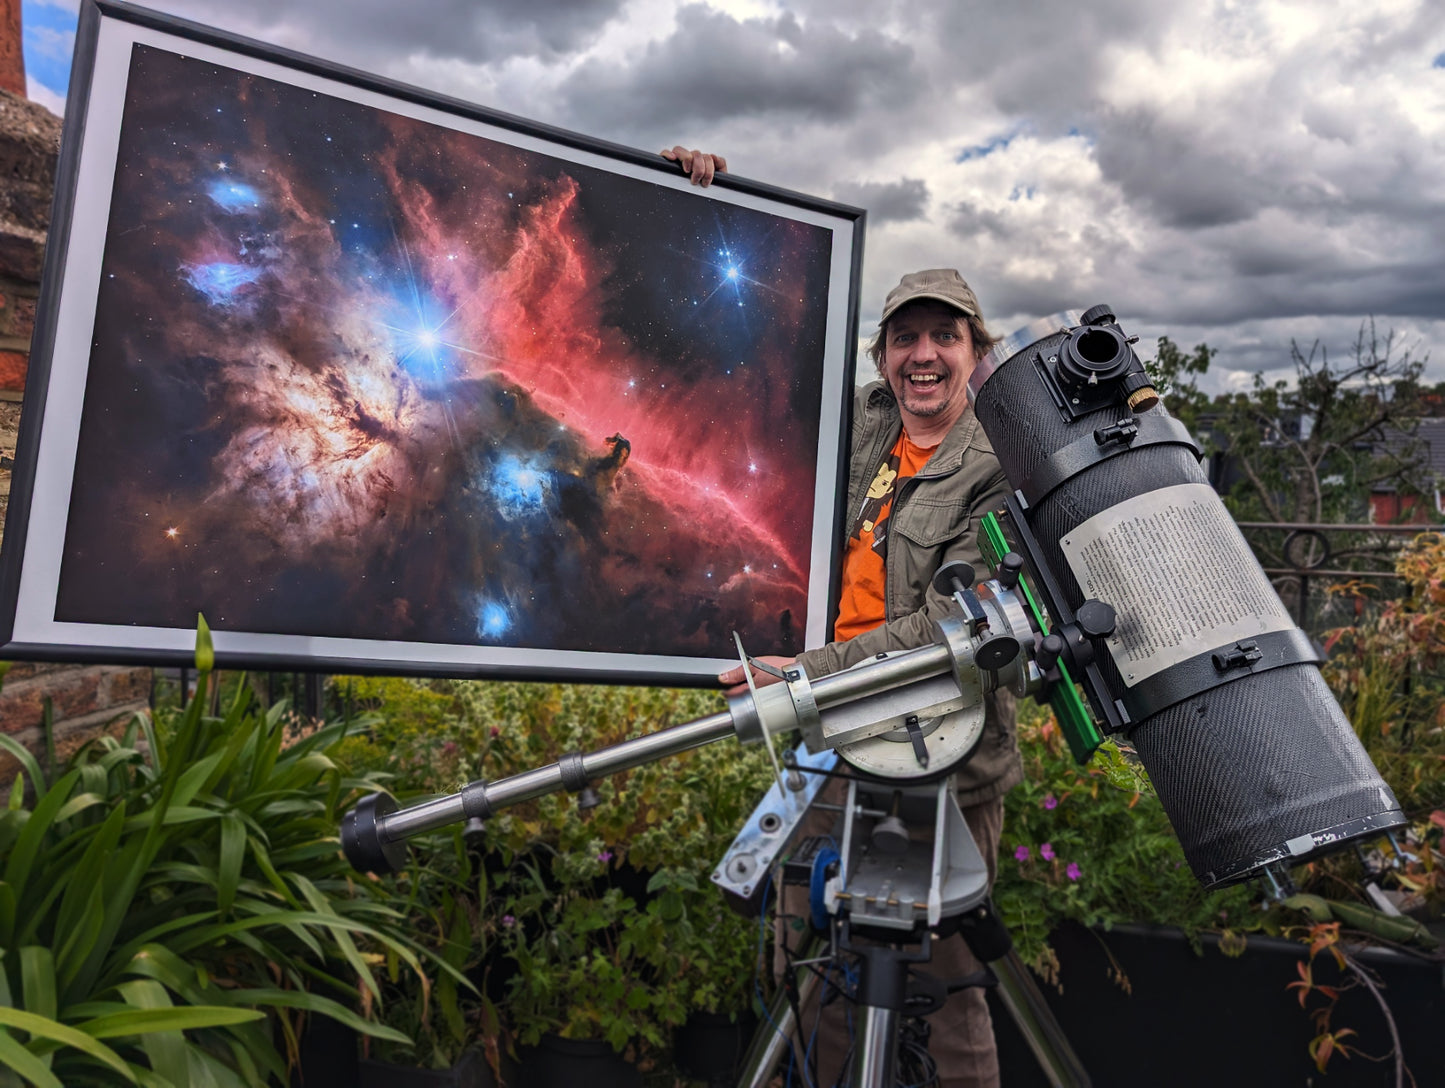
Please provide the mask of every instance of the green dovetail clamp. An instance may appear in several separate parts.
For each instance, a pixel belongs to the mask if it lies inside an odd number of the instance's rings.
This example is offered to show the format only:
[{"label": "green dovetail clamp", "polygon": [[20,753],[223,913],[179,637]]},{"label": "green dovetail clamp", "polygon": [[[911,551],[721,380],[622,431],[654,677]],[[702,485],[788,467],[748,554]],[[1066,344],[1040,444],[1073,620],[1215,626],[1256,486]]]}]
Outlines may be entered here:
[{"label": "green dovetail clamp", "polygon": [[[1081,696],[1063,660],[1056,664],[1062,679],[1051,686],[1048,693],[1049,703],[1078,763],[1085,764],[1103,742],[1103,737]],[[979,540],[980,548],[993,573],[997,574],[1004,555],[1013,550],[1006,539],[1001,521],[996,513],[991,511],[983,518]],[[1050,629],[1047,617],[1025,575],[1021,575],[1017,587],[1030,617],[1042,634],[1047,635]]]}]

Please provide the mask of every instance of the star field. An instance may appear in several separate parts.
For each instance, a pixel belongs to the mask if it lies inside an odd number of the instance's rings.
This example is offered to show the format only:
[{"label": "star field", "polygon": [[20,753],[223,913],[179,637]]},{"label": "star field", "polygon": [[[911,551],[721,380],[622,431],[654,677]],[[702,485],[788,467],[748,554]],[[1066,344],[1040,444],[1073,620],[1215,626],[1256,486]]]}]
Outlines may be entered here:
[{"label": "star field", "polygon": [[829,236],[815,227],[541,155],[140,45],[133,57],[62,571],[58,619],[189,627],[200,610],[220,629],[727,657],[733,628],[757,648],[798,649],[806,600]]}]

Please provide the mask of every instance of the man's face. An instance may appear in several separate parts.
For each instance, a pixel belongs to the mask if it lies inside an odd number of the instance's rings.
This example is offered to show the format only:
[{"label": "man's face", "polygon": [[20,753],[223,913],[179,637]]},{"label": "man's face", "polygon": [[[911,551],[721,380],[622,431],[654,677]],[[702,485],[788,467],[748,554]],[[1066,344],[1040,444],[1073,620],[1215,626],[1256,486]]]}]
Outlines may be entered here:
[{"label": "man's face", "polygon": [[909,304],[897,312],[888,322],[882,365],[882,375],[906,416],[912,416],[933,426],[949,426],[960,417],[967,406],[967,382],[976,362],[967,322],[960,312],[942,303],[924,301]]}]

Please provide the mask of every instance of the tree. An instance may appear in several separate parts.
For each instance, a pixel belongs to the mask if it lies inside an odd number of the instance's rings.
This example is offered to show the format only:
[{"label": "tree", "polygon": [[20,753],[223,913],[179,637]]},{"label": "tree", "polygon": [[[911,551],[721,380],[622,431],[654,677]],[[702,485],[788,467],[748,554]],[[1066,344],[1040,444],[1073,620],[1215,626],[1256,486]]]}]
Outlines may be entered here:
[{"label": "tree", "polygon": [[[1419,418],[1425,414],[1425,391],[1419,380],[1428,358],[1399,347],[1393,331],[1380,335],[1372,319],[1364,321],[1343,365],[1332,361],[1328,349],[1317,340],[1306,350],[1291,342],[1292,379],[1267,382],[1258,374],[1250,391],[1216,398],[1214,428],[1240,478],[1225,498],[1237,520],[1285,523],[1367,523],[1371,492],[1388,489],[1408,494],[1427,493],[1426,447],[1415,436]],[[1324,558],[1325,538],[1278,531],[1251,532],[1251,542],[1265,567],[1312,566]],[[1332,533],[1328,542],[1331,568],[1351,567],[1363,556],[1377,555],[1391,547],[1375,535]],[[1280,586],[1287,605],[1297,607],[1298,584]]]},{"label": "tree", "polygon": [[1372,320],[1363,321],[1345,366],[1332,365],[1328,349],[1317,340],[1306,353],[1297,342],[1290,343],[1295,379],[1268,383],[1257,374],[1251,391],[1218,399],[1216,427],[1227,442],[1228,452],[1245,479],[1229,496],[1236,516],[1290,523],[1310,523],[1366,520],[1370,492],[1383,486],[1419,490],[1424,488],[1425,450],[1414,436],[1423,407],[1419,379],[1428,357],[1416,357],[1409,348],[1397,354],[1394,331],[1380,337]]},{"label": "tree", "polygon": [[1196,427],[1199,417],[1209,404],[1209,396],[1198,388],[1198,377],[1205,373],[1217,351],[1202,343],[1195,347],[1192,354],[1186,353],[1167,336],[1160,336],[1155,359],[1146,363],[1146,368],[1170,413],[1192,430]]}]

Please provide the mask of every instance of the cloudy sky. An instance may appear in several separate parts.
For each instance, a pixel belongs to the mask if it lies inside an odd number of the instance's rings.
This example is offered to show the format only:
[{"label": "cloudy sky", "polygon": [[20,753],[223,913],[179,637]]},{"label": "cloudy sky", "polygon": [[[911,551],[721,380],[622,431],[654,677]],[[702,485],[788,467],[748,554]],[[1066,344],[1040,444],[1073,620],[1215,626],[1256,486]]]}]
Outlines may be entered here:
[{"label": "cloudy sky", "polygon": [[[863,330],[873,328],[885,293],[905,270],[956,265],[974,285],[996,333],[1058,310],[1108,301],[1147,345],[1160,335],[1219,348],[1212,381],[1216,388],[1286,365],[1291,338],[1344,354],[1365,317],[1430,359],[1429,377],[1445,381],[1445,0],[1225,0],[1166,3],[1155,0],[909,0],[248,0],[154,0],[154,6],[194,20],[589,135],[651,150],[681,142],[725,153],[734,173],[867,207],[870,212],[863,283]],[[62,111],[76,0],[23,0],[30,96]]]}]

